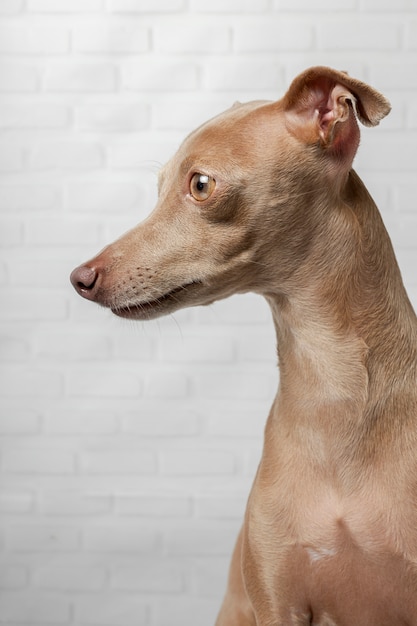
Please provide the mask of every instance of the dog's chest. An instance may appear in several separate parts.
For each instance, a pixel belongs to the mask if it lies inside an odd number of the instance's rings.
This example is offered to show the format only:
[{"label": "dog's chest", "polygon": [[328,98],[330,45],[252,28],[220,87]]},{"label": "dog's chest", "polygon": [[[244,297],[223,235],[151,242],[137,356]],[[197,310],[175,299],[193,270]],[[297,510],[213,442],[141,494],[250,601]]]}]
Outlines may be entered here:
[{"label": "dog's chest", "polygon": [[361,534],[355,535],[351,532],[347,523],[342,519],[336,519],[332,528],[313,541],[308,538],[315,534],[306,532],[306,541],[301,536],[299,544],[287,553],[284,569],[290,572],[292,581],[288,587],[289,603],[293,612],[297,605],[304,615],[307,607],[310,614],[310,622],[316,626],[387,626],[417,624],[417,570],[416,563],[394,549],[390,541],[382,542],[382,532],[376,526],[374,534],[370,528],[361,542]]},{"label": "dog's chest", "polygon": [[[368,494],[368,497],[340,499],[330,487],[312,488],[303,483],[303,499],[293,485],[292,500],[287,496],[281,500],[275,496],[275,508],[271,499],[261,507],[269,514],[259,516],[254,512],[258,534],[250,536],[257,544],[258,561],[256,567],[262,570],[263,586],[269,588],[271,603],[275,605],[276,623],[322,626],[383,626],[417,625],[417,545],[406,544],[404,537],[414,535],[403,521],[411,518],[410,511],[388,510]],[[258,546],[266,535],[271,539],[269,545]],[[251,502],[257,506],[261,505],[262,497]],[[271,554],[276,554],[276,560],[271,559]]]}]

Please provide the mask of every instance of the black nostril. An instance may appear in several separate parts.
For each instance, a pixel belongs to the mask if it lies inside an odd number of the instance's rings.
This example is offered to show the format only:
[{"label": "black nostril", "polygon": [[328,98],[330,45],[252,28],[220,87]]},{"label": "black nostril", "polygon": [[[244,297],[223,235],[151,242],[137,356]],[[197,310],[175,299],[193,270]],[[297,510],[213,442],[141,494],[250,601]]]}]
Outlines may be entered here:
[{"label": "black nostril", "polygon": [[75,269],[71,274],[70,278],[71,282],[74,287],[79,293],[87,298],[91,296],[92,292],[97,281],[98,273],[94,268],[84,265]]}]

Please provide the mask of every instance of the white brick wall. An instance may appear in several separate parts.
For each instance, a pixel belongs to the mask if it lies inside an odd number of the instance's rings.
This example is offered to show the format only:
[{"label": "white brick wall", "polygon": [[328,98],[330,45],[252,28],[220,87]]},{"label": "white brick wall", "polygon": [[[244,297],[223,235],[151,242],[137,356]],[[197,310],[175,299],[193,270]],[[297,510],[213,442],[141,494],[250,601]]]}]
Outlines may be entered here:
[{"label": "white brick wall", "polygon": [[313,64],[330,64],[376,85],[392,100],[393,112],[379,127],[365,132],[356,165],[379,204],[395,244],[409,293],[417,305],[417,121],[417,0],[187,0],[0,0],[0,239],[3,250],[0,266],[0,436],[1,493],[0,498],[0,624],[29,626],[211,626],[224,589],[229,554],[236,535],[260,451],[263,426],[277,383],[274,335],[266,303],[250,294],[204,308],[185,311],[154,323],[130,325],[78,298],[68,283],[70,270],[146,215],[155,201],[156,170],[171,155],[186,132],[238,99],[278,98],[297,72]]}]

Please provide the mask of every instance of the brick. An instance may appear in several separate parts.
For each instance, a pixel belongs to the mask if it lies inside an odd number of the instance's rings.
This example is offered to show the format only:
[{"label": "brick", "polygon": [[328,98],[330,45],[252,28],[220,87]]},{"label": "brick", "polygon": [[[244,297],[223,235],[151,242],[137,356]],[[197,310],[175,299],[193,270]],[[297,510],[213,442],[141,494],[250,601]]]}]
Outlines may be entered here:
[{"label": "brick", "polygon": [[64,450],[44,447],[30,447],[22,448],[17,446],[12,449],[6,449],[3,454],[2,466],[5,472],[17,474],[38,474],[67,475],[73,473],[75,468],[75,458],[73,454]]},{"label": "brick", "polygon": [[0,572],[0,590],[15,590],[22,589],[27,586],[28,581],[29,577],[28,573],[25,567],[17,565],[3,565],[3,566]]},{"label": "brick", "polygon": [[90,525],[84,528],[84,548],[88,551],[103,553],[129,553],[150,554],[154,552],[157,540],[157,535],[155,531],[138,527],[137,522],[134,526],[122,524],[112,523],[107,526],[101,525]]},{"label": "brick", "polygon": [[404,133],[399,134],[381,136],[381,131],[379,134],[367,136],[366,141],[362,142],[360,151],[356,158],[356,167],[360,170],[366,171],[397,172],[403,173],[417,170],[417,154],[415,148],[415,138]]},{"label": "brick", "polygon": [[[78,549],[79,541],[79,533],[77,528],[71,526],[29,523],[27,524],[15,524],[8,529],[7,534],[7,546],[17,552],[48,552],[52,553],[57,552],[72,552]],[[0,611],[2,618],[4,614]]]},{"label": "brick", "polygon": [[261,437],[266,419],[267,413],[263,414],[261,410],[253,411],[244,411],[228,410],[226,414],[220,412],[210,416],[208,420],[207,431],[211,435],[225,437],[231,437],[235,438],[243,437],[252,439]]},{"label": "brick", "polygon": [[39,216],[36,220],[25,220],[24,228],[25,236],[25,242],[32,245],[49,245],[52,240],[54,245],[60,247],[65,246],[86,245],[84,244],[98,245],[100,232],[99,225],[96,221],[83,218],[62,216],[58,219],[54,217],[43,217]]},{"label": "brick", "polygon": [[0,25],[0,52],[8,54],[63,54],[69,51],[69,30],[55,26],[53,28],[37,26],[32,24],[30,26],[23,23],[15,23],[4,25]]},{"label": "brick", "polygon": [[215,597],[219,598],[223,597],[227,584],[228,574],[230,562],[228,558],[218,557],[213,558],[200,558],[193,564],[192,573],[191,588],[193,595],[199,595],[205,597]]},{"label": "brick", "polygon": [[27,360],[30,354],[30,345],[27,341],[18,337],[6,336],[0,336],[0,359],[3,361],[15,361],[17,362]]},{"label": "brick", "polygon": [[198,626],[211,626],[215,623],[219,610],[219,597],[213,598],[199,598],[187,596],[178,598],[164,598],[164,602],[159,602],[155,604],[155,623],[167,626],[183,626],[191,623],[195,620],[195,616],[198,616]]},{"label": "brick", "polygon": [[135,397],[140,395],[142,387],[141,382],[137,376],[128,372],[119,372],[108,370],[102,370],[98,368],[83,370],[80,368],[75,371],[70,372],[67,383],[69,394],[78,397],[82,396],[107,398],[114,397]]},{"label": "brick", "polygon": [[8,270],[5,262],[0,262],[0,285],[8,285],[9,283]]},{"label": "brick", "polygon": [[39,416],[35,411],[27,410],[22,410],[10,409],[1,415],[0,416],[0,435],[14,435],[18,436],[31,435],[39,433],[40,427],[40,421]]},{"label": "brick", "polygon": [[199,13],[236,13],[244,15],[251,13],[261,13],[266,11],[269,7],[269,0],[211,0],[209,4],[206,0],[190,0],[190,10]]},{"label": "brick", "polygon": [[411,302],[415,310],[417,310],[417,288],[414,288],[413,285],[410,284],[408,291],[410,299]]},{"label": "brick", "polygon": [[62,129],[68,126],[70,118],[69,108],[61,104],[41,103],[26,104],[19,102],[12,104],[0,103],[0,128],[5,129]]},{"label": "brick", "polygon": [[392,195],[390,187],[386,180],[385,176],[378,173],[367,172],[364,181],[374,200],[382,213],[389,214],[393,210],[392,201]]},{"label": "brick", "polygon": [[0,245],[6,247],[15,246],[22,243],[23,235],[23,225],[20,220],[8,219],[0,219]]},{"label": "brick", "polygon": [[[69,294],[71,313],[70,317],[71,321],[76,323],[80,327],[84,324],[93,326],[98,323],[100,317],[103,322],[106,317],[108,321],[112,314],[106,310],[101,310],[84,299],[77,297],[75,292],[70,291]],[[89,249],[86,256],[85,251],[81,254],[79,252],[74,262],[72,265],[76,264],[84,260],[87,256],[92,256],[97,250],[96,246],[94,249]]]},{"label": "brick", "polygon": [[228,25],[223,25],[220,23],[208,23],[205,19],[200,21],[195,18],[190,21],[183,18],[174,24],[170,23],[160,23],[154,29],[154,36],[155,48],[158,52],[169,53],[178,53],[182,54],[187,53],[194,54],[208,53],[212,54],[219,53],[225,53],[231,51],[231,31]]},{"label": "brick", "polygon": [[103,8],[103,0],[59,0],[59,3],[55,0],[28,0],[28,9],[30,12],[49,13],[92,13],[101,11]]},{"label": "brick", "polygon": [[160,371],[148,376],[145,388],[145,395],[150,397],[167,398],[186,398],[189,391],[189,387],[188,378],[180,372],[172,371]]},{"label": "brick", "polygon": [[104,568],[90,565],[81,562],[78,566],[66,564],[66,560],[62,559],[62,564],[57,564],[53,563],[49,566],[41,567],[35,571],[35,583],[36,587],[52,591],[57,591],[70,592],[79,591],[84,593],[90,591],[98,591],[102,589],[107,577]]},{"label": "brick", "polygon": [[[340,12],[355,9],[357,4],[357,0],[338,0],[336,4],[333,0],[315,0],[313,11],[328,11],[332,12],[336,11]],[[273,4],[273,8],[278,11],[292,11],[296,12],[303,11],[308,12],[312,10],[312,3],[308,0],[274,0]]]},{"label": "brick", "polygon": [[394,60],[383,63],[372,63],[369,70],[370,78],[370,83],[374,85],[380,90],[388,92],[392,90],[413,90],[417,89],[417,64],[414,60],[406,61],[398,61]]},{"label": "brick", "polygon": [[113,338],[114,344],[114,355],[122,359],[131,359],[137,362],[137,361],[152,360],[155,350],[155,343],[152,337],[146,337],[141,334],[122,334],[120,333]]},{"label": "brick", "polygon": [[12,212],[22,210],[42,210],[57,209],[60,203],[60,196],[58,188],[54,186],[38,185],[26,185],[4,185],[0,186],[0,210],[8,211]]},{"label": "brick", "polygon": [[128,595],[125,596],[118,594],[104,595],[99,595],[80,597],[76,600],[75,614],[76,620],[86,626],[96,626],[98,623],[101,626],[131,626],[148,626],[148,614],[147,603],[140,599],[135,598]]},{"label": "brick", "polygon": [[123,428],[124,432],[142,436],[159,437],[175,437],[192,436],[200,433],[202,428],[202,420],[199,414],[189,411],[178,411],[174,413],[168,411],[159,413],[154,411],[150,411],[145,414],[139,414],[135,413],[123,415]]},{"label": "brick", "polygon": [[415,212],[415,205],[416,187],[415,183],[402,183],[395,186],[394,192],[397,203],[399,210],[406,212]]},{"label": "brick", "polygon": [[235,519],[239,520],[243,519],[244,514],[248,497],[248,493],[238,495],[233,494],[221,495],[212,494],[214,495],[201,495],[196,497],[196,511],[198,516],[207,519]]},{"label": "brick", "polygon": [[118,214],[123,211],[129,211],[145,203],[145,195],[142,188],[132,183],[111,183],[103,182],[101,183],[73,183],[69,185],[68,192],[68,204],[72,211],[100,211],[100,214],[111,212]]},{"label": "brick", "polygon": [[178,566],[165,561],[160,562],[153,559],[145,562],[141,559],[141,566],[133,566],[117,567],[113,572],[111,578],[111,585],[112,589],[138,593],[178,593],[182,591],[184,585],[182,573]]},{"label": "brick", "polygon": [[397,258],[405,285],[413,286],[417,284],[417,280],[415,271],[415,267],[417,267],[417,252],[415,248],[413,249],[397,249],[396,254]]},{"label": "brick", "polygon": [[2,307],[0,307],[0,320],[5,321],[11,321],[15,322],[32,320],[61,320],[67,317],[67,303],[66,299],[57,294],[42,293],[31,290],[29,294],[27,290],[22,291],[16,289],[12,290],[4,290],[2,293]]},{"label": "brick", "polygon": [[153,125],[155,129],[164,131],[171,130],[190,132],[195,128],[216,115],[230,106],[230,100],[219,105],[214,103],[206,102],[190,102],[185,100],[180,102],[170,97],[168,102],[161,102],[157,101],[152,107],[153,115]]},{"label": "brick", "polygon": [[44,86],[47,91],[74,92],[92,93],[111,92],[116,89],[117,81],[117,76],[116,67],[111,63],[81,63],[73,62],[71,63],[56,63],[48,67],[44,79]]},{"label": "brick", "polygon": [[149,105],[137,102],[131,104],[127,103],[119,102],[117,104],[109,105],[98,104],[93,106],[87,105],[78,107],[75,112],[76,126],[79,130],[90,132],[104,132],[108,133],[117,132],[128,132],[130,133],[145,130],[149,127],[150,121]]},{"label": "brick", "polygon": [[[0,361],[4,363],[22,363],[27,361],[30,357],[30,343],[25,339],[18,337],[7,336],[5,333],[3,336],[0,336]],[[8,287],[1,289],[1,285],[8,285],[9,281],[8,274],[5,263],[0,263],[0,296],[7,298],[9,291]],[[0,320],[17,322],[16,316],[13,316],[13,302],[11,307],[0,313]]]},{"label": "brick", "polygon": [[12,623],[41,624],[53,624],[54,626],[60,624],[67,624],[71,617],[70,600],[57,595],[43,594],[29,592],[25,593],[23,601],[21,594],[10,592],[2,594],[0,598],[0,613],[5,623]]},{"label": "brick", "polygon": [[37,90],[39,83],[38,69],[32,66],[11,63],[6,63],[2,62],[0,65],[0,92],[19,92],[23,93],[36,91]]},{"label": "brick", "polygon": [[196,392],[199,397],[204,397],[228,399],[233,400],[237,398],[241,400],[260,400],[272,398],[276,387],[276,382],[270,374],[250,373],[246,371],[235,372],[218,371],[216,372],[208,372],[203,375],[195,374],[195,384]]},{"label": "brick", "polygon": [[27,397],[32,396],[38,397],[42,396],[51,398],[59,396],[62,392],[62,379],[60,374],[55,371],[39,371],[25,367],[23,370],[20,366],[6,368],[2,367],[0,377],[0,394],[7,396]]},{"label": "brick", "polygon": [[408,215],[402,222],[398,231],[396,244],[398,247],[411,249],[415,248],[417,228],[417,220],[412,216],[408,217]]},{"label": "brick", "polygon": [[378,50],[385,51],[398,49],[400,40],[400,27],[393,24],[392,20],[384,22],[380,21],[375,24],[375,20],[368,20],[362,17],[361,19],[354,19],[350,20],[346,19],[321,20],[317,27],[319,47],[325,50],[334,49],[338,50],[342,48],[345,50]]},{"label": "brick", "polygon": [[24,0],[0,0],[0,14],[8,15],[17,14],[21,12],[23,8],[24,4]]},{"label": "brick", "polygon": [[195,334],[189,335],[183,333],[181,337],[175,336],[164,336],[160,343],[160,357],[163,362],[177,362],[181,363],[200,362],[207,363],[232,362],[234,358],[234,348],[233,341],[226,337],[208,335],[204,336]]},{"label": "brick", "polygon": [[161,453],[161,462],[162,472],[167,475],[184,475],[201,476],[230,475],[234,473],[236,468],[234,455],[228,452],[220,450],[202,449],[195,446],[193,449],[173,450],[166,450]]},{"label": "brick", "polygon": [[401,11],[406,11],[415,9],[415,0],[399,0],[394,4],[389,0],[361,0],[361,7],[362,11],[374,11],[377,13],[391,12],[395,12],[397,15],[401,13]]},{"label": "brick", "polygon": [[415,131],[417,128],[417,103],[413,102],[408,102],[405,107],[405,116],[399,118],[403,121],[403,117],[405,117],[406,121],[406,127]]},{"label": "brick", "polygon": [[219,62],[211,62],[206,64],[206,84],[208,89],[216,91],[232,91],[239,90],[250,91],[277,90],[278,86],[283,86],[283,74],[282,67],[279,63],[250,60],[226,60]]},{"label": "brick", "polygon": [[6,140],[3,140],[0,146],[0,172],[6,173],[7,172],[16,172],[22,170],[24,161],[23,152],[22,148],[14,143]]},{"label": "brick", "polygon": [[189,528],[180,527],[171,529],[165,533],[166,550],[169,555],[182,556],[225,556],[230,554],[236,541],[237,534],[238,530],[234,527],[219,525],[209,526],[205,525],[197,527],[193,525]]},{"label": "brick", "polygon": [[87,451],[81,453],[81,467],[83,472],[90,474],[96,474],[103,475],[108,474],[145,475],[154,474],[156,471],[156,462],[154,454],[151,450],[118,448],[109,450]]},{"label": "brick", "polygon": [[245,464],[243,475],[249,477],[251,482],[255,476],[258,469],[261,457],[261,445],[259,445],[257,449],[253,449],[248,451],[246,455]]},{"label": "brick", "polygon": [[254,362],[261,362],[276,366],[277,362],[277,356],[276,341],[274,333],[272,331],[266,335],[264,331],[255,333],[256,332],[247,332],[243,337],[239,337],[238,356],[239,360]]},{"label": "brick", "polygon": [[101,26],[95,24],[85,26],[81,25],[75,30],[73,40],[73,46],[76,51],[85,52],[85,53],[136,54],[147,52],[150,47],[150,32],[148,28],[136,25],[126,24],[110,26]]},{"label": "brick", "polygon": [[39,144],[31,151],[29,162],[30,168],[36,170],[52,170],[56,169],[71,170],[85,170],[101,168],[103,165],[103,153],[101,147],[97,144],[89,143],[85,142],[81,143],[75,142],[56,142]]},{"label": "brick", "polygon": [[115,501],[116,513],[123,516],[154,517],[169,518],[176,517],[189,517],[192,510],[191,499],[185,496],[168,494],[162,495],[156,495],[140,494],[132,493],[134,494],[117,495]]},{"label": "brick", "polygon": [[0,496],[0,513],[5,514],[20,514],[18,515],[27,514],[33,512],[35,500],[34,494],[24,491],[11,491],[6,489]]},{"label": "brick", "polygon": [[185,8],[186,0],[109,0],[109,10],[116,13],[170,13],[182,11]]},{"label": "brick", "polygon": [[110,145],[108,149],[108,157],[110,166],[114,169],[144,169],[148,171],[151,169],[158,169],[171,158],[178,148],[178,143],[164,140],[158,141],[144,141],[128,143],[122,143]]},{"label": "brick", "polygon": [[191,91],[198,88],[199,82],[199,72],[196,64],[190,62],[170,61],[150,62],[146,62],[130,61],[125,63],[122,68],[122,85],[124,89],[131,90],[136,90],[171,91],[175,92],[180,91]]},{"label": "brick", "polygon": [[49,260],[45,260],[34,258],[31,260],[27,260],[20,261],[16,260],[10,264],[9,271],[12,283],[17,287],[25,286],[34,288],[39,287],[44,287],[48,289],[63,287],[63,277],[67,278],[71,267],[67,261],[54,260],[53,263]]},{"label": "brick", "polygon": [[93,331],[86,333],[70,333],[63,329],[61,333],[55,333],[46,331],[37,333],[34,338],[34,351],[36,355],[43,357],[54,359],[69,359],[78,361],[87,360],[101,360],[109,358],[110,354],[110,342],[107,336],[98,334]]},{"label": "brick", "polygon": [[44,514],[50,516],[63,516],[67,517],[76,516],[86,516],[103,515],[110,512],[112,503],[112,499],[110,495],[85,491],[73,490],[62,490],[58,491],[48,491],[43,493],[41,499],[41,509]]},{"label": "brick", "polygon": [[314,34],[312,26],[307,22],[303,23],[300,19],[280,19],[279,23],[269,18],[263,18],[253,17],[250,21],[238,24],[235,27],[234,48],[237,53],[248,52],[252,53],[257,52],[266,52],[295,51],[299,50],[304,51],[309,50],[313,47],[314,39]]},{"label": "brick", "polygon": [[59,410],[45,416],[44,421],[44,429],[47,434],[51,434],[67,436],[92,435],[98,436],[115,434],[117,431],[117,421],[115,416],[111,413],[102,410],[96,411],[90,411],[77,408],[74,410]]}]

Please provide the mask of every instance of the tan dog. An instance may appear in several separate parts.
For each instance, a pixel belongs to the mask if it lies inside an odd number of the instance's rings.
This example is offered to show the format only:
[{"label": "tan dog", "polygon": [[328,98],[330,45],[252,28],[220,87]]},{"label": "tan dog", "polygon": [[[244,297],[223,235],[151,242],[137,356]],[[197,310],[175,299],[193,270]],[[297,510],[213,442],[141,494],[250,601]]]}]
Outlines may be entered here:
[{"label": "tan dog", "polygon": [[112,309],[118,316],[145,321],[186,306],[203,305],[236,293],[253,291],[266,297],[271,307],[278,339],[281,384],[266,425],[264,450],[231,566],[229,586],[217,626],[268,626],[313,624],[317,626],[384,626],[417,625],[417,319],[407,297],[389,239],[376,206],[351,166],[359,141],[357,118],[367,126],[375,126],[391,109],[385,98],[368,86],[341,72],[318,66],[298,75],[281,101],[237,105],[192,133],[161,173],[159,203],[148,219],[72,273],[72,283],[82,296]]}]

